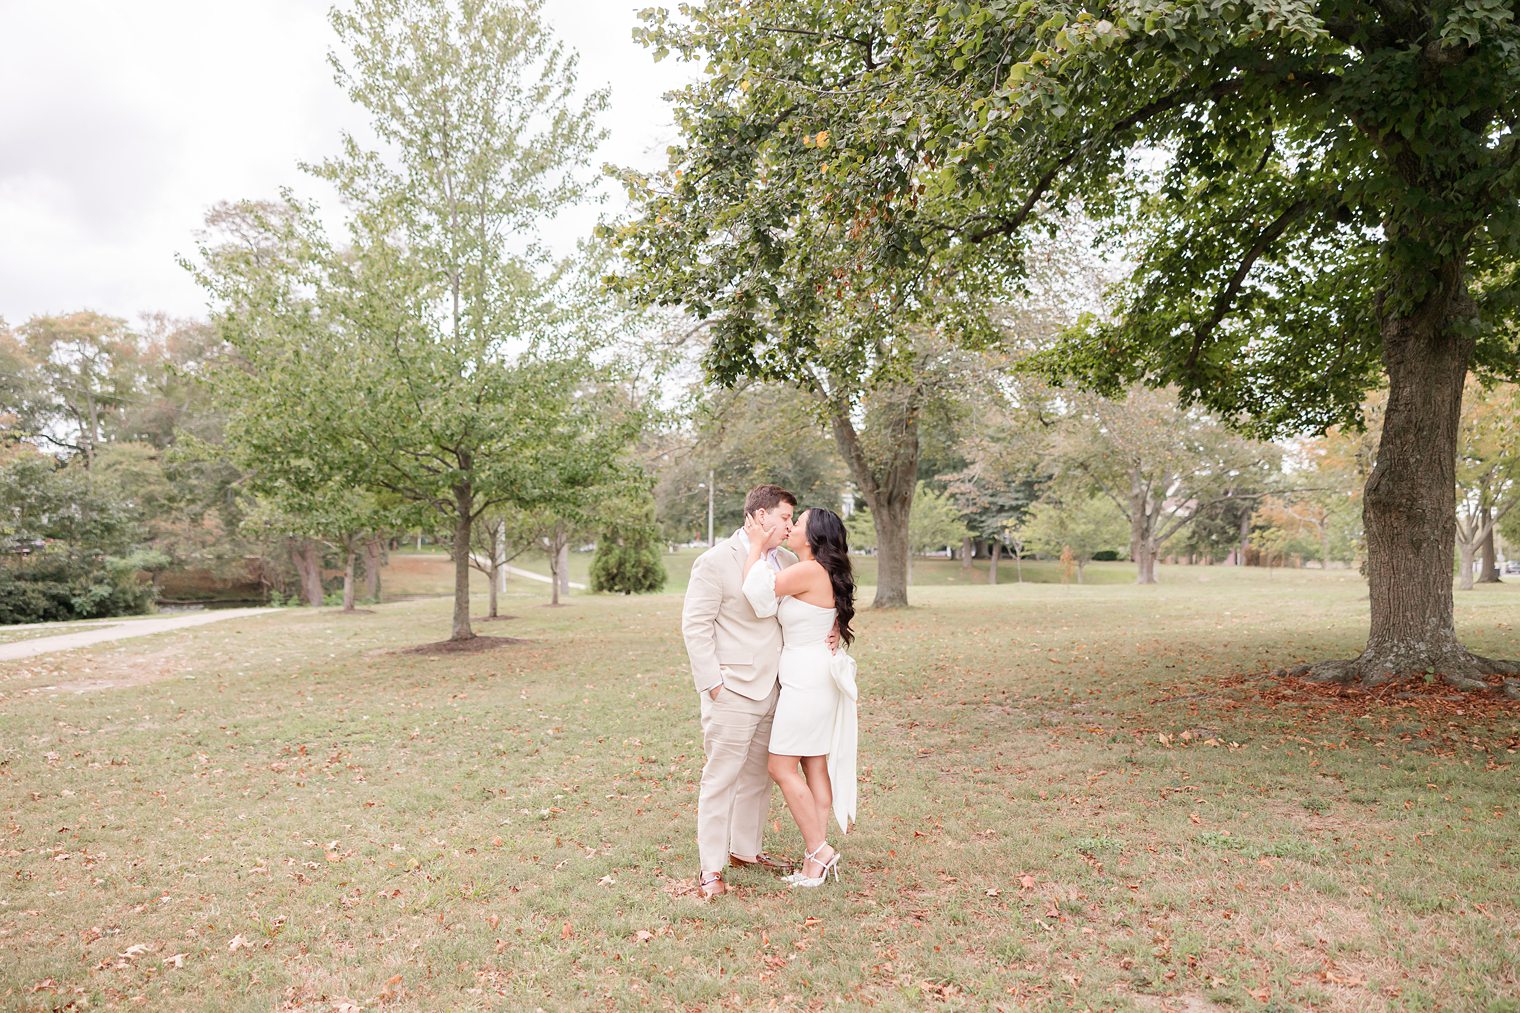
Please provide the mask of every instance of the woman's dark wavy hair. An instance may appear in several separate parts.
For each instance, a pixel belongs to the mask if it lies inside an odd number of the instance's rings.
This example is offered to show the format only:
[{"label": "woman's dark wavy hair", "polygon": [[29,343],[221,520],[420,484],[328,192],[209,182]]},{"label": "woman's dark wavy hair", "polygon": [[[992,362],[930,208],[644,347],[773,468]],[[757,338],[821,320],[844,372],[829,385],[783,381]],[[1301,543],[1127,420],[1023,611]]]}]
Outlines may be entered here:
[{"label": "woman's dark wavy hair", "polygon": [[855,585],[848,550],[846,530],[840,516],[827,508],[809,507],[806,534],[808,544],[817,562],[822,565],[831,580],[840,639],[847,646],[853,639],[850,623],[855,613],[853,602]]}]

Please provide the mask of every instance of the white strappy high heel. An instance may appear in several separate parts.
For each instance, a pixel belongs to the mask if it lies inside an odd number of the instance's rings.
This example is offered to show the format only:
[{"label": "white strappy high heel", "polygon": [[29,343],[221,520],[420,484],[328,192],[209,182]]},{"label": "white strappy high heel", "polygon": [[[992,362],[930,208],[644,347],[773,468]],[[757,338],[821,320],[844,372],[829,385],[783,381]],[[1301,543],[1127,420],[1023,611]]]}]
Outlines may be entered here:
[{"label": "white strappy high heel", "polygon": [[[824,884],[832,870],[836,883],[839,879],[838,866],[842,855],[836,849],[834,853],[826,862],[822,862],[822,871],[818,877],[807,877],[800,871],[786,878],[792,887],[816,888]],[[819,861],[816,856],[828,845],[826,841],[817,848],[805,853],[804,868],[808,862]]]}]

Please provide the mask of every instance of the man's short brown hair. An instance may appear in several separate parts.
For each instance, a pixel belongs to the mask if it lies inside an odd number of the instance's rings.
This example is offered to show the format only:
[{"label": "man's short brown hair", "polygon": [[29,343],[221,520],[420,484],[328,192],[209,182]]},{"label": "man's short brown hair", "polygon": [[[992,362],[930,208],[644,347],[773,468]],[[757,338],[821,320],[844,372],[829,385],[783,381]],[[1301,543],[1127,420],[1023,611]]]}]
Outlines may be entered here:
[{"label": "man's short brown hair", "polygon": [[796,497],[784,488],[773,484],[765,484],[754,487],[747,493],[744,510],[747,516],[761,510],[771,511],[775,509],[783,502],[791,504],[795,509],[798,505]]}]

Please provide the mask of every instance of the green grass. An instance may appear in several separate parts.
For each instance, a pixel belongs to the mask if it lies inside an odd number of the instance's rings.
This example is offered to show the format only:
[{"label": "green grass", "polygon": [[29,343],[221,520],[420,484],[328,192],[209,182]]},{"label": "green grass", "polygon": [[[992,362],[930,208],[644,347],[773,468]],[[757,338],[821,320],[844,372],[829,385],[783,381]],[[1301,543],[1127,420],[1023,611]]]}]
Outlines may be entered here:
[{"label": "green grass", "polygon": [[[1511,1009],[1520,984],[1514,711],[1456,714],[1467,704],[1396,700],[1356,707],[1310,695],[1267,697],[1275,681],[1250,678],[1282,664],[1354,652],[1365,629],[1365,593],[1352,574],[1173,568],[1151,589],[1126,584],[916,587],[914,609],[859,616],[862,711],[861,826],[841,839],[843,883],[802,894],[761,873],[735,873],[736,895],[703,907],[683,887],[695,871],[694,806],[701,756],[696,707],[677,630],[680,596],[571,596],[569,608],[545,609],[547,587],[516,580],[502,608],[517,619],[479,627],[526,641],[480,654],[399,654],[447,632],[447,598],[395,602],[358,616],[299,609],[0,666],[0,771],[5,835],[0,866],[0,1007],[297,1010],[565,1009],[988,1008]],[[1512,624],[1520,590],[1505,584],[1458,595],[1459,628],[1486,655],[1520,655]],[[418,593],[449,576],[420,566],[387,576],[389,593]],[[778,796],[767,847],[798,851]]]}]

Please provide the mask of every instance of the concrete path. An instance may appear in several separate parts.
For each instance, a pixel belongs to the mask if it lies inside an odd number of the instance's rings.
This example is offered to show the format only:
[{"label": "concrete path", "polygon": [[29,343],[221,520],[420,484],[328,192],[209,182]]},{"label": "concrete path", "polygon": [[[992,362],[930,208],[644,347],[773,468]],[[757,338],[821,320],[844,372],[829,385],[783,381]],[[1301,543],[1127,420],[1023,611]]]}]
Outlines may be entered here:
[{"label": "concrete path", "polygon": [[[552,583],[552,577],[513,566],[506,563],[503,567],[507,575],[521,577],[547,584]],[[481,568],[489,569],[488,560],[473,553],[471,558],[476,561]],[[567,585],[574,590],[585,590],[588,585],[570,580]]]},{"label": "concrete path", "polygon": [[[551,577],[531,571],[518,568],[509,564],[505,568],[510,575],[517,576],[548,584],[552,581]],[[568,585],[571,589],[586,590],[586,584],[569,580]]]},{"label": "concrete path", "polygon": [[[268,608],[243,608],[239,609],[210,610],[191,614],[132,620],[59,635],[35,638],[7,644],[0,644],[0,662],[18,660],[47,653],[70,650],[110,641],[149,635],[231,619],[261,614],[279,610]],[[22,629],[27,627],[7,627],[11,629]],[[38,624],[39,628],[51,624]]]}]

